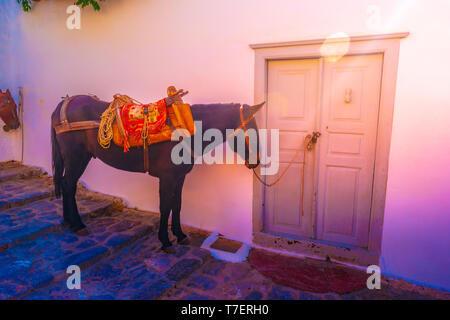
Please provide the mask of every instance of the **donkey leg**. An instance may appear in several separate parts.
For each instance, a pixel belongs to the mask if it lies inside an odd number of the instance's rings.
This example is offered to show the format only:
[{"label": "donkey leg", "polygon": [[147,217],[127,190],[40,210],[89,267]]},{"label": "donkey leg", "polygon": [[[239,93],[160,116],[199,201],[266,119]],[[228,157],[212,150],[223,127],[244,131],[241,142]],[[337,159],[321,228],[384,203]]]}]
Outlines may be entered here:
[{"label": "donkey leg", "polygon": [[83,156],[75,153],[75,155],[71,157],[69,161],[65,161],[65,173],[62,180],[63,209],[64,222],[68,224],[72,231],[76,232],[86,227],[82,221],[77,207],[75,195],[76,195],[77,183],[79,179],[85,170],[89,162],[91,157],[87,155]]},{"label": "donkey leg", "polygon": [[83,223],[79,214],[77,207],[75,198],[76,190],[76,184],[77,182],[73,180],[70,176],[63,178],[62,186],[63,206],[63,211],[64,223],[68,225],[72,231],[76,232],[87,227]]},{"label": "donkey leg", "polygon": [[189,241],[187,237],[183,232],[181,226],[180,217],[182,198],[182,191],[185,179],[185,176],[181,176],[176,183],[173,201],[172,206],[172,224],[171,228],[173,233],[177,238],[178,244],[189,244]]},{"label": "donkey leg", "polygon": [[175,184],[175,180],[172,178],[165,177],[160,179],[159,191],[160,199],[160,224],[159,228],[158,237],[162,244],[162,248],[164,251],[172,253],[173,249],[169,249],[172,245],[169,239],[168,230],[168,223],[172,205],[171,203],[173,198]]}]

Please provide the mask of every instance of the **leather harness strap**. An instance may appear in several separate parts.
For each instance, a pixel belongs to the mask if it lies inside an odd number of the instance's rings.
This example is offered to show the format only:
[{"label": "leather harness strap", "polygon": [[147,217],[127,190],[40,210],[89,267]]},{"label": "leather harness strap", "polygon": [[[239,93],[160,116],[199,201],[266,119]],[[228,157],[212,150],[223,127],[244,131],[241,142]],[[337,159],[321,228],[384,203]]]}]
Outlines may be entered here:
[{"label": "leather harness strap", "polygon": [[75,97],[66,96],[60,110],[60,125],[56,126],[55,129],[56,133],[58,134],[71,131],[85,130],[90,129],[97,129],[100,125],[100,121],[93,120],[73,122],[69,123],[67,116],[67,109],[70,103]]},{"label": "leather harness strap", "polygon": [[143,110],[144,118],[144,125],[142,131],[143,146],[144,160],[144,170],[146,174],[149,170],[149,155],[147,143],[148,135],[148,109],[148,105],[145,105]]},{"label": "leather harness strap", "polygon": [[[256,117],[254,115],[249,118],[250,119],[244,120],[243,112],[243,108],[241,105],[240,109],[240,113],[241,125],[234,130],[228,137],[232,137],[232,136],[236,135],[239,130],[243,129],[244,133],[246,136],[246,143],[250,143],[249,142],[247,134],[246,124],[247,124]],[[250,147],[249,144],[248,146]]]},{"label": "leather harness strap", "polygon": [[67,95],[64,99],[64,101],[61,107],[60,112],[60,123],[63,124],[68,124],[67,113],[66,111],[69,104],[74,98],[75,97],[70,97]]},{"label": "leather harness strap", "polygon": [[64,124],[56,126],[55,129],[56,133],[58,134],[71,131],[77,131],[82,130],[95,129],[99,128],[101,122],[92,120],[90,121],[83,121],[68,123],[65,126]]},{"label": "leather harness strap", "polygon": [[243,129],[245,135],[245,139],[247,146],[249,150],[250,153],[251,151],[250,145],[249,141],[249,138],[247,132],[246,124],[254,118],[254,115],[246,121],[244,121],[243,108],[243,106],[240,106],[240,115],[241,125]]}]

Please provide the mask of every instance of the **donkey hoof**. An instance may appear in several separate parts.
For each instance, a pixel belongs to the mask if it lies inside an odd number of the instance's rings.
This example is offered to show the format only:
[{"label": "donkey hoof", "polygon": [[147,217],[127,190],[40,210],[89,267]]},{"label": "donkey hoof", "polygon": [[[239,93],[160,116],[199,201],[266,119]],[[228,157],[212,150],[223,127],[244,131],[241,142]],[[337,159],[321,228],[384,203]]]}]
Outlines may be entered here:
[{"label": "donkey hoof", "polygon": [[72,231],[75,232],[79,231],[79,230],[87,228],[86,227],[86,225],[81,222],[80,223],[74,224],[71,225]]},{"label": "donkey hoof", "polygon": [[190,245],[191,243],[190,239],[187,236],[185,237],[180,241],[178,241],[176,242],[180,245]]},{"label": "donkey hoof", "polygon": [[168,254],[175,254],[176,252],[175,248],[172,246],[167,246],[169,247],[164,247],[163,246],[162,251]]},{"label": "donkey hoof", "polygon": [[81,236],[87,236],[91,233],[89,231],[86,227],[84,228],[79,230],[75,232],[76,235]]},{"label": "donkey hoof", "polygon": [[67,229],[71,229],[70,224],[64,220],[61,220],[60,223],[63,228]]}]

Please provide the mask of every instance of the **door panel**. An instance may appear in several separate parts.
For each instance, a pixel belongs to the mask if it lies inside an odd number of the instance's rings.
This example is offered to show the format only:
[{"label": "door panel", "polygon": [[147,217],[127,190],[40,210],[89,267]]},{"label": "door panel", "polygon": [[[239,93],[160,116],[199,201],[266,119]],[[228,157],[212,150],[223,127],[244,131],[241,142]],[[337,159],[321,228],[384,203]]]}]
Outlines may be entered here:
[{"label": "door panel", "polygon": [[372,194],[373,177],[381,79],[382,55],[347,56],[334,63],[325,63],[323,77],[324,85],[322,114],[320,128],[322,135],[319,143],[320,151],[318,168],[317,229],[317,235],[319,239],[364,247],[368,246],[368,240]]},{"label": "door panel", "polygon": [[[265,188],[264,210],[266,231],[307,237],[367,248],[369,231],[378,118],[382,63],[383,55],[369,55],[365,56],[347,56],[334,63],[316,59],[279,61],[271,61],[268,65],[268,96],[267,129],[280,129],[280,163],[278,175],[285,169],[306,135],[319,130],[322,134],[312,152],[307,152],[305,169],[304,200],[304,217],[301,214],[302,174],[303,152],[299,155],[280,182],[271,188]],[[267,182],[274,181],[278,176],[269,176]]]},{"label": "door panel", "polygon": [[327,179],[326,189],[325,191],[327,200],[325,210],[327,231],[337,234],[348,235],[353,235],[355,230],[355,223],[357,203],[357,197],[354,195],[357,194],[359,176],[360,170],[353,168],[338,167],[328,166],[326,175]]},{"label": "door panel", "polygon": [[[274,181],[283,171],[287,166],[305,138],[316,126],[316,112],[317,108],[319,59],[305,60],[270,61],[268,67],[268,100],[267,129],[280,129],[280,159],[278,175],[266,177],[268,182]],[[301,191],[303,153],[300,153],[281,181],[273,187],[265,189],[265,231],[283,233],[309,237],[313,236],[312,226],[314,161],[314,153],[308,151],[305,170],[304,215],[301,215]]]}]

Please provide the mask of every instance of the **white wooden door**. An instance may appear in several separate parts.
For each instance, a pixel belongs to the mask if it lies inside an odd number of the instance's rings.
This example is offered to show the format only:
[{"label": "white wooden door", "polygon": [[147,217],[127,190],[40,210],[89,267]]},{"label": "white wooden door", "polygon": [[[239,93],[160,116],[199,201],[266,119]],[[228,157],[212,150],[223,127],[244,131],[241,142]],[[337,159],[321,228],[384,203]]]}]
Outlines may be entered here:
[{"label": "white wooden door", "polygon": [[[318,88],[319,60],[315,59],[304,60],[272,61],[268,63],[268,100],[267,129],[280,129],[279,162],[279,168],[278,175],[267,177],[267,182],[274,181],[286,167],[295,154],[306,135],[313,131],[316,127],[316,121],[318,102]],[[305,170],[304,213],[302,217],[301,213],[302,171],[303,153],[300,153],[279,183],[272,187],[265,189],[265,221],[266,231],[280,233],[311,237],[313,236],[312,223],[313,197],[313,182],[314,168],[313,153],[308,153]]]},{"label": "white wooden door", "polygon": [[320,129],[322,136],[320,140],[320,146],[317,210],[317,237],[321,239],[363,247],[368,245],[371,206],[379,107],[382,63],[382,55],[347,56],[335,63],[325,63],[324,74],[323,106]]},{"label": "white wooden door", "polygon": [[[368,241],[379,105],[382,63],[382,55],[346,56],[337,62],[329,62],[322,60],[293,60],[268,62],[268,104],[267,127],[280,129],[280,174],[292,157],[304,137],[314,131],[320,131],[322,135],[312,152],[307,153],[305,172],[304,217],[300,213],[302,153],[281,181],[274,187],[265,189],[265,227],[266,231],[307,237],[366,248]],[[275,177],[268,177],[270,182]]]}]

